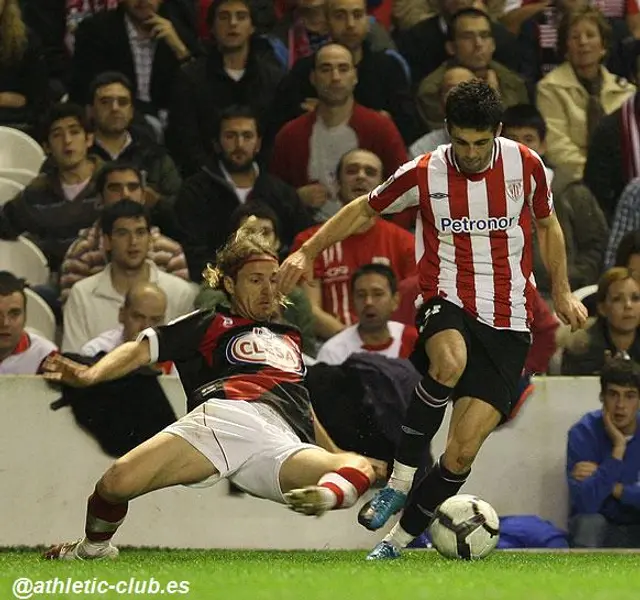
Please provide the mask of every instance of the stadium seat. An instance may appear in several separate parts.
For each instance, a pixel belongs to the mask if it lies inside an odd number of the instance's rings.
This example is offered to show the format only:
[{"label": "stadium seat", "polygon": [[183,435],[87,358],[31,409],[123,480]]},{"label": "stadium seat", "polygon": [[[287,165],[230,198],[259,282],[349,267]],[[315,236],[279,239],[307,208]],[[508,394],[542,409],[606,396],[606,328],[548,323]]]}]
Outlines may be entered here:
[{"label": "stadium seat", "polygon": [[25,292],[27,300],[26,307],[26,327],[55,343],[56,331],[56,323],[54,313],[44,299],[31,289],[25,287]]},{"label": "stadium seat", "polygon": [[24,185],[10,179],[4,178],[0,178],[0,206],[12,199],[21,191],[24,189]]},{"label": "stadium seat", "polygon": [[577,290],[573,291],[573,295],[579,300],[583,302],[588,311],[590,317],[596,315],[596,302],[595,295],[598,288],[598,284],[592,284],[594,285],[585,286]]},{"label": "stadium seat", "polygon": [[0,126],[0,171],[17,169],[24,170],[37,174],[40,170],[41,166],[45,159],[45,154],[41,146],[32,138],[28,135],[16,129],[8,127]]},{"label": "stadium seat", "polygon": [[1,178],[10,180],[24,187],[28,185],[37,175],[37,173],[27,169],[15,168],[0,168],[0,176]]},{"label": "stadium seat", "polygon": [[17,276],[25,279],[32,286],[46,284],[49,280],[50,272],[46,258],[40,249],[30,240],[20,235],[16,241],[0,240],[0,270],[6,270],[11,272]]}]

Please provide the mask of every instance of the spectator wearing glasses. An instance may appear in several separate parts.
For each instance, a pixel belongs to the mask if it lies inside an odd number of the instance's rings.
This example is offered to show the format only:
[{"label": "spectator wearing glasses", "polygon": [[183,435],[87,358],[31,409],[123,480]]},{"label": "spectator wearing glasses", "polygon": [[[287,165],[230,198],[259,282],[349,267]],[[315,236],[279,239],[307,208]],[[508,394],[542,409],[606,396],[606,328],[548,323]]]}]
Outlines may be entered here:
[{"label": "spectator wearing glasses", "polygon": [[444,117],[441,95],[442,82],[446,72],[452,64],[466,68],[473,72],[476,77],[483,80],[500,93],[501,99],[505,107],[529,102],[528,93],[523,79],[516,73],[500,63],[494,60],[496,45],[490,20],[486,13],[475,8],[463,8],[452,16],[448,31],[447,51],[451,58],[422,80],[418,87],[417,100],[419,114],[430,130],[441,128]]}]

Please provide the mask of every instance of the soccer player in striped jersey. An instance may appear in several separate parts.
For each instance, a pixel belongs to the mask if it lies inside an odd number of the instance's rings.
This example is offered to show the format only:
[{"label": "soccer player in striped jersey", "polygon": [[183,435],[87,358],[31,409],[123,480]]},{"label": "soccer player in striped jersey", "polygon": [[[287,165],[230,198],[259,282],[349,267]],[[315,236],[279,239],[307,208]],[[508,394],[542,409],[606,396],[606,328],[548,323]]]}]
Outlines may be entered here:
[{"label": "soccer player in striped jersey", "polygon": [[[468,477],[473,462],[485,439],[510,413],[530,342],[529,328],[534,287],[532,272],[532,233],[535,219],[542,255],[551,277],[554,305],[559,318],[576,329],[585,324],[586,308],[572,296],[567,278],[565,247],[562,231],[554,213],[550,187],[541,158],[525,146],[500,137],[503,108],[497,93],[486,83],[476,80],[457,85],[446,98],[445,116],[451,142],[402,166],[386,182],[343,208],[281,266],[279,277],[282,292],[308,273],[315,257],[325,248],[349,235],[373,214],[392,214],[417,205],[416,245],[421,307],[417,315],[418,339],[411,359],[424,377],[415,388],[402,430],[402,437],[389,483],[360,511],[359,522],[373,531],[383,526],[392,515],[404,508],[403,517],[370,554],[369,559],[398,558],[400,550],[427,527],[434,510],[445,499],[457,493]],[[431,471],[418,481],[413,481],[419,458],[441,425],[449,399],[455,401],[446,449]],[[405,509],[410,488],[413,492]]]}]

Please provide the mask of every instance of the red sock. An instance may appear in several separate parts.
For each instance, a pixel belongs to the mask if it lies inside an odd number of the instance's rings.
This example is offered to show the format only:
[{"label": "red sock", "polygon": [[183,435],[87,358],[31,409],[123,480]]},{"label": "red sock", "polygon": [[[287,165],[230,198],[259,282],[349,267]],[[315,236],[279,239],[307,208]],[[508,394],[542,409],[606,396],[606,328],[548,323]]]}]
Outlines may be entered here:
[{"label": "red sock", "polygon": [[332,491],[336,497],[336,503],[334,508],[347,508],[353,506],[359,497],[369,489],[371,483],[368,476],[358,469],[351,467],[344,467],[334,472],[326,473],[320,480],[318,484],[320,487],[324,487]]},{"label": "red sock", "polygon": [[87,513],[85,528],[85,534],[88,540],[94,542],[110,540],[113,536],[118,528],[124,520],[128,509],[128,502],[115,504],[106,501],[99,493],[96,488],[88,500]]}]

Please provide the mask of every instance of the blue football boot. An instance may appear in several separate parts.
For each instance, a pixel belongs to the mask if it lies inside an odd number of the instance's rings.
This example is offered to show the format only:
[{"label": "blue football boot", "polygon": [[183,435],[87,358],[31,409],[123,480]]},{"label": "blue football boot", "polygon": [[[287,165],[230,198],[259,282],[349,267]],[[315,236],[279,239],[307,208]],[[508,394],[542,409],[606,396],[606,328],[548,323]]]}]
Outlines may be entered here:
[{"label": "blue football boot", "polygon": [[400,558],[402,552],[389,542],[383,540],[375,546],[375,548],[367,555],[366,560],[391,560]]},{"label": "blue football boot", "polygon": [[376,493],[373,499],[365,504],[359,512],[358,517],[358,522],[366,528],[373,531],[378,529],[385,525],[389,518],[401,510],[405,505],[407,498],[407,494],[394,489],[390,487],[386,487]]}]

